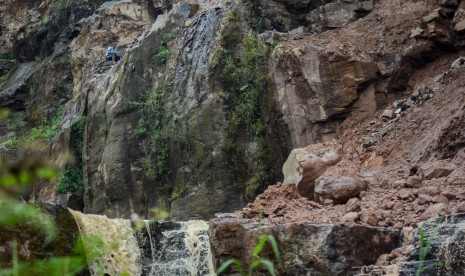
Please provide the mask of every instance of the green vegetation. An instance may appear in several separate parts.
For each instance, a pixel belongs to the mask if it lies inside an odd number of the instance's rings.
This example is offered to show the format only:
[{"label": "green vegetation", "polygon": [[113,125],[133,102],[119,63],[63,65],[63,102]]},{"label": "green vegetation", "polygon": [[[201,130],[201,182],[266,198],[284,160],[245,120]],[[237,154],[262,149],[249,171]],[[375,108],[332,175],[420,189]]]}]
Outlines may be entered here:
[{"label": "green vegetation", "polygon": [[130,102],[130,104],[138,108],[141,112],[141,117],[138,121],[137,127],[135,128],[133,133],[141,138],[145,138],[141,145],[145,155],[139,159],[139,163],[144,170],[146,175],[151,178],[157,178],[168,172],[168,156],[167,135],[163,129],[163,122],[167,117],[168,113],[164,110],[162,101],[164,93],[156,90],[154,90],[146,93],[143,98],[135,102]]},{"label": "green vegetation", "polygon": [[6,141],[6,145],[11,148],[17,148],[22,145],[27,144],[34,142],[50,142],[54,138],[58,131],[58,127],[61,120],[62,115],[62,111],[60,108],[48,123],[47,120],[43,120],[39,125],[32,128],[27,131],[18,137],[16,138],[12,138]]},{"label": "green vegetation", "polygon": [[0,63],[5,63],[9,62],[13,63],[13,66],[9,69],[5,69],[7,70],[0,71],[0,86],[1,86],[9,79],[11,75],[14,71],[19,63],[20,62],[8,54],[2,53],[0,53]]},{"label": "green vegetation", "polygon": [[71,128],[73,149],[72,148],[75,158],[74,164],[66,164],[64,171],[60,175],[58,180],[58,184],[56,188],[56,193],[64,193],[71,192],[76,194],[82,197],[84,189],[83,179],[82,156],[83,149],[84,131],[87,120],[86,116],[79,116],[73,124]]},{"label": "green vegetation", "polygon": [[[266,124],[263,119],[263,114],[261,104],[267,81],[267,61],[270,50],[258,40],[258,35],[254,33],[241,39],[240,49],[230,49],[218,48],[213,51],[211,65],[219,70],[223,77],[223,87],[230,92],[229,109],[227,116],[229,124],[223,138],[223,142],[229,154],[240,183],[245,183],[243,188],[245,200],[250,201],[259,193],[276,177],[276,173],[270,166],[272,148],[266,138]],[[248,148],[244,145],[245,141],[252,142],[252,146]],[[230,37],[225,36],[221,39],[229,41]],[[252,164],[252,165],[244,169],[244,164]],[[225,46],[230,44],[221,43]],[[229,45],[236,45],[236,42]]]},{"label": "green vegetation", "polygon": [[[2,229],[17,228],[24,226],[30,227],[38,231],[36,235],[44,237],[45,242],[49,243],[56,239],[57,233],[56,227],[51,217],[43,212],[40,207],[32,205],[25,204],[16,199],[16,194],[21,192],[26,186],[46,180],[52,180],[56,177],[57,172],[43,156],[39,154],[30,153],[26,156],[22,156],[16,163],[11,163],[4,160],[0,157],[0,226]],[[75,256],[67,257],[50,257],[45,260],[25,261],[20,260],[18,249],[20,246],[15,238],[11,236],[11,242],[12,253],[10,266],[6,267],[3,263],[1,264],[0,275],[43,275],[45,274],[53,276],[63,275],[70,276],[75,275],[82,271],[86,264],[85,253],[77,248],[75,250]],[[0,121],[5,119],[8,114],[6,110],[0,110]]]},{"label": "green vegetation", "polygon": [[52,11],[56,12],[64,9],[68,8],[69,4],[69,0],[57,0],[52,6]]},{"label": "green vegetation", "polygon": [[171,52],[168,45],[169,42],[174,39],[174,34],[170,32],[167,32],[162,35],[162,40],[159,46],[159,47],[153,55],[153,58],[159,61],[160,63],[165,64],[169,59],[171,55]]},{"label": "green vegetation", "polygon": [[277,275],[276,270],[273,263],[269,260],[260,256],[260,254],[264,248],[267,242],[270,244],[277,261],[277,262],[281,264],[281,260],[277,242],[274,236],[270,235],[266,235],[261,237],[256,247],[252,251],[249,269],[246,273],[244,270],[244,266],[239,260],[235,259],[231,259],[222,264],[216,273],[219,275],[226,270],[229,266],[234,265],[236,271],[240,273],[240,275],[245,276],[250,276],[254,275],[254,271],[260,266],[264,266],[269,273],[274,276]]},{"label": "green vegetation", "polygon": [[236,21],[236,13],[233,11],[229,11],[226,15],[226,20],[230,22]]},{"label": "green vegetation", "polygon": [[157,51],[154,55],[154,59],[155,58],[160,61],[160,62],[164,64],[169,60],[171,53],[169,49],[166,45],[160,45],[159,49]]},{"label": "green vegetation", "polygon": [[419,230],[419,265],[416,271],[415,275],[418,276],[422,275],[423,272],[433,267],[440,267],[444,265],[442,262],[437,262],[433,264],[426,266],[424,266],[425,261],[426,257],[430,251],[432,242],[435,240],[437,234],[439,229],[444,221],[444,217],[439,217],[436,223],[436,225],[433,229],[431,235],[425,243],[425,231],[422,229]]}]

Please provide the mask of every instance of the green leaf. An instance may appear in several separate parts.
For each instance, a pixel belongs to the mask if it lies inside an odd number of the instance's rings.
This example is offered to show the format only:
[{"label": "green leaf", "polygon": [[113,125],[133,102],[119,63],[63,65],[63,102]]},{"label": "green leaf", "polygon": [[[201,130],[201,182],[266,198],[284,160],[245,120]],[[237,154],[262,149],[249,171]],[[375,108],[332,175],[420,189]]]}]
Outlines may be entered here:
[{"label": "green leaf", "polygon": [[275,237],[271,235],[268,235],[268,241],[271,245],[276,258],[277,259],[279,263],[281,263],[281,259],[280,255],[277,241]]},{"label": "green leaf", "polygon": [[252,263],[249,270],[249,275],[252,275],[252,273],[254,270],[256,268],[261,265],[265,266],[265,268],[269,271],[272,276],[276,276],[277,275],[273,263],[268,260],[261,258],[252,262]]},{"label": "green leaf", "polygon": [[0,179],[0,184],[5,187],[10,187],[16,185],[18,182],[17,178],[12,174],[4,174]]},{"label": "green leaf", "polygon": [[47,179],[51,179],[55,178],[58,174],[56,170],[52,167],[41,167],[36,170],[37,177],[38,176]]},{"label": "green leaf", "polygon": [[234,259],[231,259],[223,263],[220,267],[216,272],[218,275],[226,270],[230,265],[234,264],[239,271],[240,274],[243,275],[244,275],[242,265],[238,260]]},{"label": "green leaf", "polygon": [[263,250],[264,246],[265,245],[267,241],[269,236],[262,236],[259,241],[256,247],[253,249],[252,254],[252,255],[257,257],[262,250]]},{"label": "green leaf", "polygon": [[31,172],[27,171],[21,171],[18,177],[20,186],[21,185],[24,186],[31,184],[33,177]]}]

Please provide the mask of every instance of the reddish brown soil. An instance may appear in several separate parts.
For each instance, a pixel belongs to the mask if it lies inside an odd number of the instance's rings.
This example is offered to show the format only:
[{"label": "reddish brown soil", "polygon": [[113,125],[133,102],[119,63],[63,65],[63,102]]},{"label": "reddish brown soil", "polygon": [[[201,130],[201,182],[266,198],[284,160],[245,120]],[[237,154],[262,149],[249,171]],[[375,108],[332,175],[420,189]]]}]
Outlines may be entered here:
[{"label": "reddish brown soil", "polygon": [[[365,225],[400,228],[408,226],[416,227],[418,223],[432,217],[465,210],[465,151],[460,149],[465,147],[465,68],[450,70],[451,63],[458,57],[460,53],[442,53],[439,57],[422,68],[417,68],[411,77],[406,91],[393,96],[389,105],[396,99],[408,98],[422,87],[434,88],[434,96],[426,101],[412,106],[397,119],[384,122],[380,117],[382,110],[368,118],[348,117],[341,127],[339,139],[343,146],[343,161],[330,169],[332,175],[344,175],[355,168],[356,174],[369,183],[367,190],[362,192],[357,199],[351,199],[348,203],[335,205],[329,202],[325,205],[318,204],[298,195],[295,185],[278,184],[270,187],[252,203],[236,214],[241,219],[277,223],[308,221],[316,223],[355,223]],[[410,35],[411,30],[420,25],[422,17],[432,12],[439,5],[441,1],[378,1],[372,14],[345,28],[320,34],[308,35],[296,40],[289,39],[283,43],[296,48],[306,43],[318,44],[327,51],[351,56],[357,60],[370,60],[377,55],[383,55],[400,52],[416,42]],[[450,175],[426,180],[421,170],[437,162],[441,165],[456,166]],[[371,137],[376,133],[382,133],[374,146],[367,148],[362,147],[362,138]],[[422,182],[419,188],[412,188],[409,183],[418,179]],[[433,81],[439,74],[445,74],[441,81]]]}]

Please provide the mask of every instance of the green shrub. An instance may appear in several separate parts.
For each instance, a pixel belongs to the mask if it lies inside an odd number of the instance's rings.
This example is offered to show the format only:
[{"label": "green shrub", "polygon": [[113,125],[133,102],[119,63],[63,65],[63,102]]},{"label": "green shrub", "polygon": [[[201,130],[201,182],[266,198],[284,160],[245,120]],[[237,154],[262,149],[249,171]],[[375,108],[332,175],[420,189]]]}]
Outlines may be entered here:
[{"label": "green shrub", "polygon": [[83,178],[83,174],[82,167],[73,167],[70,165],[66,165],[65,169],[58,179],[58,184],[56,188],[56,193],[69,193],[67,192],[75,193],[80,196],[82,196],[84,191]]},{"label": "green shrub", "polygon": [[75,165],[67,164],[64,170],[60,175],[58,179],[58,183],[56,189],[56,193],[67,193],[69,192],[74,193],[82,197],[84,190],[82,160],[83,145],[84,133],[85,127],[87,120],[86,116],[80,116],[75,119],[73,124],[71,127],[71,131],[73,139],[73,148],[72,148],[75,158]]},{"label": "green shrub", "polygon": [[164,64],[169,60],[171,53],[169,49],[166,45],[160,45],[159,48],[154,55],[154,58],[158,60],[160,62]]}]

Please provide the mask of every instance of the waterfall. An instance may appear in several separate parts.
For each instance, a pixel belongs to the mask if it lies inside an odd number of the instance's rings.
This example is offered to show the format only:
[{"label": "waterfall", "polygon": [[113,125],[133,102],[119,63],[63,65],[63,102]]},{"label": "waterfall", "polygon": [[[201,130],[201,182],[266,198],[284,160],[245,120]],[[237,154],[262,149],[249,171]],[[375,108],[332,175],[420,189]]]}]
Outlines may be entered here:
[{"label": "waterfall", "polygon": [[208,233],[208,224],[203,221],[171,222],[157,222],[146,220],[141,223],[137,223],[122,219],[110,219],[105,216],[84,214],[76,211],[70,210],[76,221],[82,236],[89,263],[89,269],[92,275],[139,275],[162,276],[188,275],[192,276],[215,275],[210,248]]},{"label": "waterfall", "polygon": [[124,273],[130,275],[141,275],[141,263],[140,259],[141,255],[131,224],[130,220],[118,219],[110,219],[105,216],[84,214],[76,211],[70,210],[74,217],[77,223],[81,233],[88,258],[90,258],[89,269],[92,275],[120,275]]},{"label": "waterfall", "polygon": [[[150,276],[167,275],[189,275],[193,276],[210,275],[215,275],[213,266],[208,234],[207,235],[208,225],[205,221],[190,221],[186,222],[180,222],[180,229],[163,231],[157,245],[151,247],[155,248],[154,261],[151,268]],[[156,240],[151,238],[149,240]]]}]

